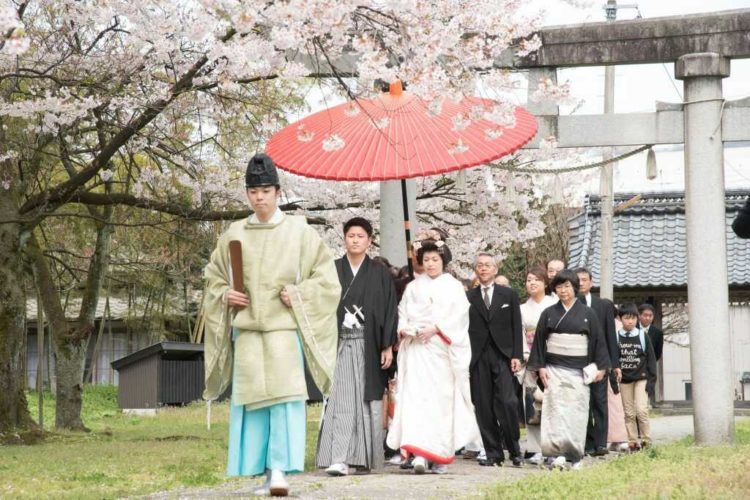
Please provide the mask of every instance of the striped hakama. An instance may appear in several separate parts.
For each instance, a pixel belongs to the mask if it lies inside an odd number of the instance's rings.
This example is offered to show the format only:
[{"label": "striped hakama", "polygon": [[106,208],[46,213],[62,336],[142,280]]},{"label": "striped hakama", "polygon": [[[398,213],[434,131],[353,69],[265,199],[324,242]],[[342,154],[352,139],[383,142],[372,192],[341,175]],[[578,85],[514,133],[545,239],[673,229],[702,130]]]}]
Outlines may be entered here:
[{"label": "striped hakama", "polygon": [[319,435],[316,464],[320,469],[338,463],[369,469],[382,469],[384,458],[383,441],[384,437],[382,400],[364,401],[365,387],[365,348],[364,327],[357,328],[343,328],[339,340],[337,359],[331,392],[326,405]]}]

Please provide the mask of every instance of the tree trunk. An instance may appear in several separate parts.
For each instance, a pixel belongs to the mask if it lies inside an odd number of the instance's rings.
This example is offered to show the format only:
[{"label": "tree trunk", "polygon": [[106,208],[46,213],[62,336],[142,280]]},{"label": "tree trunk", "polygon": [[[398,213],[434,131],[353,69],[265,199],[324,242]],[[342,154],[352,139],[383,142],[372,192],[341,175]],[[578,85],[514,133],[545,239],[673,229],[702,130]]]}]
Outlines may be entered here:
[{"label": "tree trunk", "polygon": [[[43,307],[52,329],[56,334],[50,338],[54,345],[55,367],[55,377],[57,381],[56,404],[56,427],[60,427],[60,421],[66,422],[70,412],[64,407],[61,416],[60,399],[78,401],[79,415],[71,424],[64,427],[71,429],[84,429],[80,417],[82,374],[77,381],[70,381],[75,378],[75,357],[81,346],[73,344],[70,349],[67,345],[67,340],[75,336],[76,332],[71,330],[65,317],[60,292],[51,275],[48,263],[33,233],[26,247],[27,253],[33,262],[35,279],[42,302],[38,307]],[[89,337],[84,336],[86,343]]]},{"label": "tree trunk", "polygon": [[81,418],[83,385],[83,370],[90,334],[86,334],[77,329],[64,336],[57,336],[55,345],[57,386],[55,425],[57,429],[87,430]]},{"label": "tree trunk", "polygon": [[[81,418],[84,370],[89,341],[94,330],[96,308],[109,261],[110,242],[113,229],[110,224],[104,223],[97,226],[97,239],[94,254],[92,255],[78,319],[73,325],[69,325],[64,315],[60,293],[50,273],[48,263],[41,250],[35,237],[31,237],[28,246],[28,251],[33,259],[37,284],[40,290],[46,313],[55,332],[54,340],[55,352],[55,371],[57,388],[55,425],[57,429],[87,430]],[[105,212],[105,217],[110,220],[112,209],[108,208]]]},{"label": "tree trunk", "polygon": [[[69,335],[57,337],[57,366],[58,390],[56,402],[56,429],[85,429],[81,417],[84,370],[89,341],[95,328],[96,310],[104,279],[108,270],[111,238],[113,231],[113,226],[106,224],[97,224],[97,239],[94,253],[91,258],[81,308],[76,326]],[[110,221],[113,213],[113,207],[107,207],[104,212],[104,218]]]},{"label": "tree trunk", "polygon": [[[32,429],[37,427],[29,413],[25,393],[25,377],[23,357],[25,353],[23,348],[25,331],[24,327],[25,305],[23,289],[24,277],[20,249],[21,227],[16,223],[0,223],[0,433],[14,429]],[[9,193],[0,193],[0,213],[7,219],[17,219],[17,211]]]}]

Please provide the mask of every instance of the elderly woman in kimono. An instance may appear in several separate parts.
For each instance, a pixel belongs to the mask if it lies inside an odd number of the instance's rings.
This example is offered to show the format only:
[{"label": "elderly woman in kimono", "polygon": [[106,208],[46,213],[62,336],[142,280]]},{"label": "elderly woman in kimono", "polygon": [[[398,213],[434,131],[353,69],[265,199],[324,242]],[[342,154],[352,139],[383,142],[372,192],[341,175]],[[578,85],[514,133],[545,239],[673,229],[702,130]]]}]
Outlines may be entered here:
[{"label": "elderly woman in kimono", "polygon": [[578,468],[584,452],[589,409],[589,384],[602,379],[611,365],[603,333],[593,310],[577,300],[578,278],[574,271],[562,270],[552,280],[550,286],[561,301],[544,310],[539,319],[527,369],[537,373],[545,388],[541,420],[541,449],[545,457],[554,457],[551,465],[564,468],[566,460],[572,462],[574,468]]},{"label": "elderly woman in kimono", "polygon": [[402,340],[398,354],[397,402],[394,417],[387,439],[388,447],[400,449],[414,456],[413,467],[416,474],[423,474],[432,462],[433,473],[444,473],[454,458],[455,451],[480,438],[471,399],[469,381],[469,368],[471,352],[468,334],[469,306],[462,284],[444,271],[449,255],[443,242],[423,241],[417,252],[417,259],[424,272],[408,285],[399,306],[399,318],[398,333]]}]

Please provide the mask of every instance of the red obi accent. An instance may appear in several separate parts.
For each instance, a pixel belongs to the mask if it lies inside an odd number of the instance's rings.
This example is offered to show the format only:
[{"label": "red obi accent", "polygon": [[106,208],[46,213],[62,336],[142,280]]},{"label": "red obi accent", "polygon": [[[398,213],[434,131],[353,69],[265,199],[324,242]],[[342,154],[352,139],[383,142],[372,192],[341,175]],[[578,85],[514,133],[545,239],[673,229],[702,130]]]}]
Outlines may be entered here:
[{"label": "red obi accent", "polygon": [[440,329],[437,329],[437,334],[444,343],[448,345],[451,345],[452,343],[451,339],[444,334]]},{"label": "red obi accent", "polygon": [[401,449],[406,451],[411,454],[416,456],[420,456],[432,462],[439,464],[452,464],[455,458],[455,455],[451,455],[450,457],[443,457],[422,449],[411,445],[402,445]]}]

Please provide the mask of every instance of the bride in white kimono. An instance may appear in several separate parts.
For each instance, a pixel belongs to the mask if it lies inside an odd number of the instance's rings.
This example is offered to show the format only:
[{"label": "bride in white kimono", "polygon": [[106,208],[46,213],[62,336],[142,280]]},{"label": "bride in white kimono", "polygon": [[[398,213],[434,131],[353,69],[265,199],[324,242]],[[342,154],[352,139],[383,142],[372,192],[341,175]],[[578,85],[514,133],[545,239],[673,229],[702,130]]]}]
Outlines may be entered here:
[{"label": "bride in white kimono", "polygon": [[455,451],[480,438],[470,394],[469,371],[471,352],[468,334],[469,305],[462,283],[443,271],[447,258],[444,246],[425,240],[417,252],[417,260],[425,271],[409,284],[399,305],[399,321],[398,330],[401,342],[398,352],[397,392],[394,418],[387,439],[387,445],[393,449],[401,449],[415,456],[413,463],[415,474],[425,473],[431,461],[433,472],[444,473],[454,458]]}]

